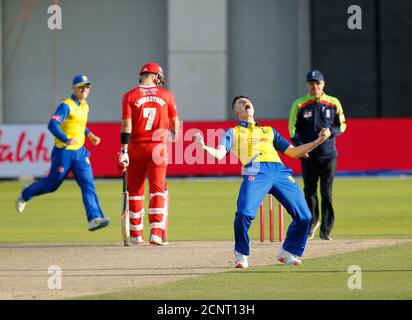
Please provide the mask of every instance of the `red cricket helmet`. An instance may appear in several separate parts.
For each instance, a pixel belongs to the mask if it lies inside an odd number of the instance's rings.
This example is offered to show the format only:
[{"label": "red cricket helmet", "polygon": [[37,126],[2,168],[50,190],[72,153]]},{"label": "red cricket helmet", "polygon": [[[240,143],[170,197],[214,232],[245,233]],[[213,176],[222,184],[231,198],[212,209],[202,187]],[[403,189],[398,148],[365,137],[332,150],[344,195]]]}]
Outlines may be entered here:
[{"label": "red cricket helmet", "polygon": [[149,62],[141,67],[140,72],[140,76],[144,73],[152,73],[158,75],[159,82],[163,85],[165,83],[164,79],[164,75],[162,67],[158,64],[154,62]]}]

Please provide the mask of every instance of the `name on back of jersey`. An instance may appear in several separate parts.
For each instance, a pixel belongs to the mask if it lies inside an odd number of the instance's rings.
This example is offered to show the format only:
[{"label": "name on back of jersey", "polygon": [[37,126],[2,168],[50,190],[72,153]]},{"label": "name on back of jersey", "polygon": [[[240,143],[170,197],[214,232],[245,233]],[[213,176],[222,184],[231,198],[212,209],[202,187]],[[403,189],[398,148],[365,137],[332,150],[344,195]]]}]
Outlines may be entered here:
[{"label": "name on back of jersey", "polygon": [[149,102],[153,102],[159,104],[160,106],[164,106],[166,103],[166,101],[159,97],[155,96],[147,96],[139,99],[135,104],[135,106],[139,107],[139,108],[144,104]]}]

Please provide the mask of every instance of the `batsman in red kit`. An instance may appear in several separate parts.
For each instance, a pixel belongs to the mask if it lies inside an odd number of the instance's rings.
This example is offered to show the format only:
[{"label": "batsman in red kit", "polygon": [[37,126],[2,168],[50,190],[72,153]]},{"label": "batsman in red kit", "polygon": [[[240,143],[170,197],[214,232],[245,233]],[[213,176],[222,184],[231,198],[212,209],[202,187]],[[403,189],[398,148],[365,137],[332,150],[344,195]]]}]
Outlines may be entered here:
[{"label": "batsman in red kit", "polygon": [[144,205],[144,184],[147,176],[149,183],[149,200],[150,244],[157,245],[165,245],[165,230],[167,221],[168,195],[166,180],[166,174],[168,161],[167,148],[167,140],[175,141],[179,130],[179,120],[172,92],[162,87],[164,83],[164,76],[163,71],[159,64],[151,62],[143,66],[140,71],[139,86],[123,94],[122,103],[121,143],[121,151],[118,155],[118,166],[123,171],[127,169],[129,178],[127,184],[129,196],[130,238],[130,243],[138,245],[144,244],[143,235]]}]

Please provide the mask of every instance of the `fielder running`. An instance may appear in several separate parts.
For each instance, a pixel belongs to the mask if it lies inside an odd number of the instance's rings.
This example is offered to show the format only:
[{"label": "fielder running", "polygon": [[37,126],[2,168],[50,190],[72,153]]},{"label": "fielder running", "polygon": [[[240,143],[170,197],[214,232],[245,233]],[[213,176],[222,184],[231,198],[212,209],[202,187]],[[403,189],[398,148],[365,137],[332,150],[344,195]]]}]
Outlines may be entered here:
[{"label": "fielder running", "polygon": [[195,134],[195,139],[199,146],[210,155],[221,161],[231,150],[236,154],[243,166],[242,170],[243,180],[240,189],[234,223],[235,247],[235,268],[247,268],[250,251],[250,241],[248,233],[252,221],[255,217],[259,206],[267,193],[272,194],[286,209],[293,219],[288,229],[286,238],[276,259],[282,263],[298,265],[302,263],[300,259],[304,251],[311,219],[311,214],[308,208],[302,192],[300,188],[293,178],[291,169],[284,166],[279,157],[277,151],[281,152],[290,157],[297,158],[304,156],[326,140],[330,135],[330,130],[326,128],[322,129],[317,139],[312,142],[297,147],[293,146],[287,141],[274,129],[268,126],[260,126],[254,119],[254,107],[250,99],[244,96],[238,96],[233,99],[232,108],[234,114],[239,121],[237,126],[228,130],[224,133],[217,149],[205,145],[203,138],[200,133]]},{"label": "fielder running", "polygon": [[168,194],[166,180],[166,174],[168,161],[167,148],[166,144],[169,138],[176,140],[179,128],[179,120],[172,92],[162,87],[164,83],[164,76],[163,71],[159,64],[151,62],[143,66],[140,71],[140,85],[124,94],[122,102],[121,151],[118,155],[118,167],[123,171],[128,167],[129,216],[130,220],[130,240],[131,244],[139,245],[144,244],[143,233],[144,205],[144,184],[147,176],[149,181],[149,206],[150,238],[149,243],[155,245],[166,245],[165,233],[168,211]]},{"label": "fielder running", "polygon": [[49,121],[48,128],[55,138],[55,145],[52,151],[51,169],[48,176],[31,184],[23,189],[21,195],[16,201],[16,208],[19,213],[23,212],[27,202],[33,197],[56,191],[71,170],[77,182],[81,189],[83,200],[88,222],[88,230],[91,231],[106,227],[110,222],[110,218],[105,218],[101,209],[95,188],[92,170],[89,158],[90,154],[88,150],[84,147],[85,137],[86,135],[93,145],[98,145],[101,139],[95,135],[86,127],[88,114],[89,110],[89,106],[86,100],[90,92],[90,88],[92,84],[85,75],[79,75],[74,77],[72,82],[74,94],[62,102],[56,110]]}]

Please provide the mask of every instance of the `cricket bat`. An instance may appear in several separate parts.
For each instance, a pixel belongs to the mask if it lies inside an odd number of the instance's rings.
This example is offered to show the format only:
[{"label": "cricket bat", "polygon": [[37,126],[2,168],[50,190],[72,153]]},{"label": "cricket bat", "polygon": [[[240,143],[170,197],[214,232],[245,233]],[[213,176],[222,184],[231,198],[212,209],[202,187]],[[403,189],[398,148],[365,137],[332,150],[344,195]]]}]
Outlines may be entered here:
[{"label": "cricket bat", "polygon": [[130,233],[129,206],[129,195],[127,189],[127,171],[126,169],[123,173],[123,184],[122,203],[121,224],[122,233],[123,241],[124,246],[129,246],[130,244]]}]

